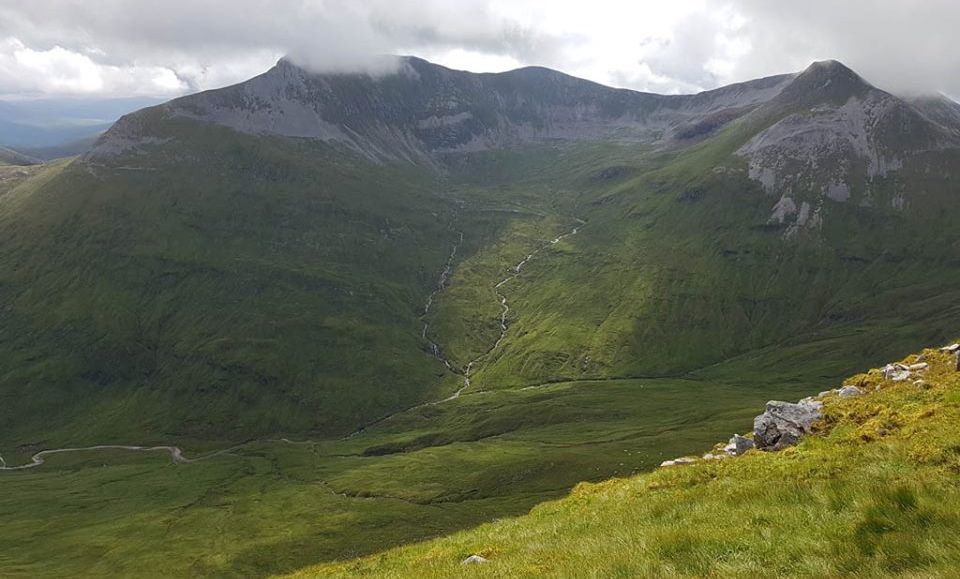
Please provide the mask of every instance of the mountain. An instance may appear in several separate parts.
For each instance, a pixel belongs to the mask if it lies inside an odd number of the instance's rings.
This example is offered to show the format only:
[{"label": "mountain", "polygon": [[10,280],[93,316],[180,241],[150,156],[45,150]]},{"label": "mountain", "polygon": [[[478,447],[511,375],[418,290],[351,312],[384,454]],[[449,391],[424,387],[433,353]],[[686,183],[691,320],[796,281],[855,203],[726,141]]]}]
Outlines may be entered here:
[{"label": "mountain", "polygon": [[[423,160],[436,153],[471,152],[518,145],[535,140],[550,139],[586,140],[615,137],[647,143],[708,132],[738,117],[778,92],[791,79],[789,75],[768,78],[690,96],[665,96],[613,89],[542,68],[525,68],[501,74],[476,74],[451,70],[414,58],[403,58],[396,73],[381,78],[362,75],[314,75],[284,59],[269,72],[240,85],[184,97],[151,110],[151,122],[180,118],[211,122],[249,134],[306,138],[340,144],[374,161]],[[101,142],[93,155],[120,153],[136,143],[143,133],[144,113],[124,118]]]},{"label": "mountain", "polygon": [[[813,64],[786,89],[755,113],[767,123],[772,119],[780,119],[756,135],[737,152],[748,160],[751,178],[759,182],[768,192],[781,195],[771,214],[771,221],[791,222],[791,232],[819,223],[824,199],[870,205],[877,202],[903,203],[902,184],[893,174],[903,167],[906,159],[957,148],[960,144],[960,118],[951,117],[948,112],[929,116],[908,103],[872,86],[842,64],[831,61]],[[896,191],[892,199],[875,200],[881,184]]]},{"label": "mountain", "polygon": [[838,62],[816,63],[806,70],[686,96],[661,96],[609,88],[537,67],[493,75],[454,71],[416,59],[403,59],[392,75],[314,74],[286,60],[249,82],[172,101],[123,116],[82,158],[17,169],[0,182],[0,457],[9,489],[0,500],[10,531],[0,536],[0,552],[16,553],[9,566],[26,575],[143,575],[161,559],[172,574],[261,576],[371,553],[520,513],[577,485],[651,469],[665,459],[696,451],[737,429],[769,398],[797,399],[835,384],[850,373],[953,335],[960,320],[960,242],[952,181],[960,160],[950,109],[902,99],[878,89]]}]

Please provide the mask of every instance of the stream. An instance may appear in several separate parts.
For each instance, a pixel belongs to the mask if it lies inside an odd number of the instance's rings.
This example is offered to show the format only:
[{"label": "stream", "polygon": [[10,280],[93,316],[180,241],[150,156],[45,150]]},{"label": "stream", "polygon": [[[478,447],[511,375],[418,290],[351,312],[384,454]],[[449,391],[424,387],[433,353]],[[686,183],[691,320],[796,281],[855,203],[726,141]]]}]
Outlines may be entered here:
[{"label": "stream", "polygon": [[[383,422],[394,416],[419,408],[436,405],[457,399],[471,384],[471,376],[477,364],[496,350],[506,337],[509,328],[507,317],[510,310],[507,297],[502,291],[503,287],[519,277],[524,266],[545,249],[554,245],[566,238],[577,234],[584,221],[576,219],[578,225],[568,232],[559,236],[537,248],[509,270],[509,274],[492,287],[500,305],[500,334],[494,343],[480,355],[471,361],[463,368],[459,368],[443,355],[442,348],[428,337],[429,323],[427,319],[436,296],[447,288],[457,254],[464,238],[462,232],[458,232],[458,239],[453,243],[451,251],[441,272],[435,289],[428,295],[421,317],[423,321],[421,336],[427,343],[433,356],[441,362],[451,371],[463,377],[463,383],[453,394],[443,399],[424,403],[389,414],[358,428],[344,438],[351,438],[363,432],[370,427]],[[105,450],[120,450],[142,452],[151,452],[162,451],[169,453],[173,463],[178,464],[198,462],[235,450],[237,446],[217,451],[192,459],[185,457],[180,447],[172,446],[100,445],[85,447],[51,449],[40,451],[32,455],[31,462],[17,466],[9,466],[0,454],[0,471],[17,471],[35,468],[44,464],[46,456],[65,453]],[[312,441],[296,442],[281,438],[284,443],[295,444],[307,444]]]}]

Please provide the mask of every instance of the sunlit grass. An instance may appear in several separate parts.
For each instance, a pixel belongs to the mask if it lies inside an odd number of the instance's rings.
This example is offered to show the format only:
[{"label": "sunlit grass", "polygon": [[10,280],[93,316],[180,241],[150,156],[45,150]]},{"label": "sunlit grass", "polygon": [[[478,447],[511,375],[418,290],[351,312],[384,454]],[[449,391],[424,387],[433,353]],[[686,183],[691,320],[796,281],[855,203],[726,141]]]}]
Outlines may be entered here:
[{"label": "sunlit grass", "polygon": [[[759,576],[952,576],[960,562],[960,429],[960,382],[953,356],[928,349],[924,354],[931,365],[921,384],[883,381],[876,374],[851,379],[869,392],[858,399],[828,396],[820,434],[806,438],[799,446],[776,454],[752,451],[743,457],[659,470],[652,474],[579,486],[565,499],[536,507],[529,515],[493,523],[443,539],[391,551],[365,559],[303,570],[298,576],[458,577],[463,576],[530,576],[540,574],[569,577],[704,576],[754,577]],[[472,553],[489,558],[488,564],[465,568],[459,562]]]}]

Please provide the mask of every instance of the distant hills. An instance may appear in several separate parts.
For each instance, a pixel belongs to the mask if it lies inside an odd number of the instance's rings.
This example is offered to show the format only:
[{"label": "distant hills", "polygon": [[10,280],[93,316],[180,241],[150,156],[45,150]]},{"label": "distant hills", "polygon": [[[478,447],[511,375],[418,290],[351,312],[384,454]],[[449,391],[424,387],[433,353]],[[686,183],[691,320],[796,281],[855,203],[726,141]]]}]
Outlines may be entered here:
[{"label": "distant hills", "polygon": [[31,165],[40,163],[41,160],[4,147],[0,147],[0,165]]},{"label": "distant hills", "polygon": [[160,99],[148,98],[92,99],[80,98],[71,99],[0,100],[0,145],[18,150],[40,158],[53,158],[48,155],[74,154],[85,151],[90,140],[106,130],[122,115],[138,109],[158,103]]}]

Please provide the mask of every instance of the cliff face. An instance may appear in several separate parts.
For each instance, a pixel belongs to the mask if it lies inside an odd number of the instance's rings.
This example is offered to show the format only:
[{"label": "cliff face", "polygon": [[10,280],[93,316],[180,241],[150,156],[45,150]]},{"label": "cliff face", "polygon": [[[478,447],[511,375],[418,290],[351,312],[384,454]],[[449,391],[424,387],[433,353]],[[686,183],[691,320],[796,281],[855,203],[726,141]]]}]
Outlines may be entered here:
[{"label": "cliff face", "polygon": [[[752,113],[752,121],[762,128],[736,152],[748,162],[750,178],[758,182],[766,191],[779,197],[771,212],[770,223],[790,223],[789,233],[818,228],[822,224],[824,201],[852,202],[864,205],[888,204],[902,210],[907,186],[894,177],[906,165],[926,162],[918,161],[924,154],[954,148],[959,145],[960,117],[949,103],[922,101],[922,109],[872,86],[847,67],[834,61],[813,64],[774,98]],[[893,193],[879,190],[883,184],[893,184]],[[885,193],[885,198],[877,198],[877,193]],[[929,171],[931,167],[925,164],[922,170]]]}]

